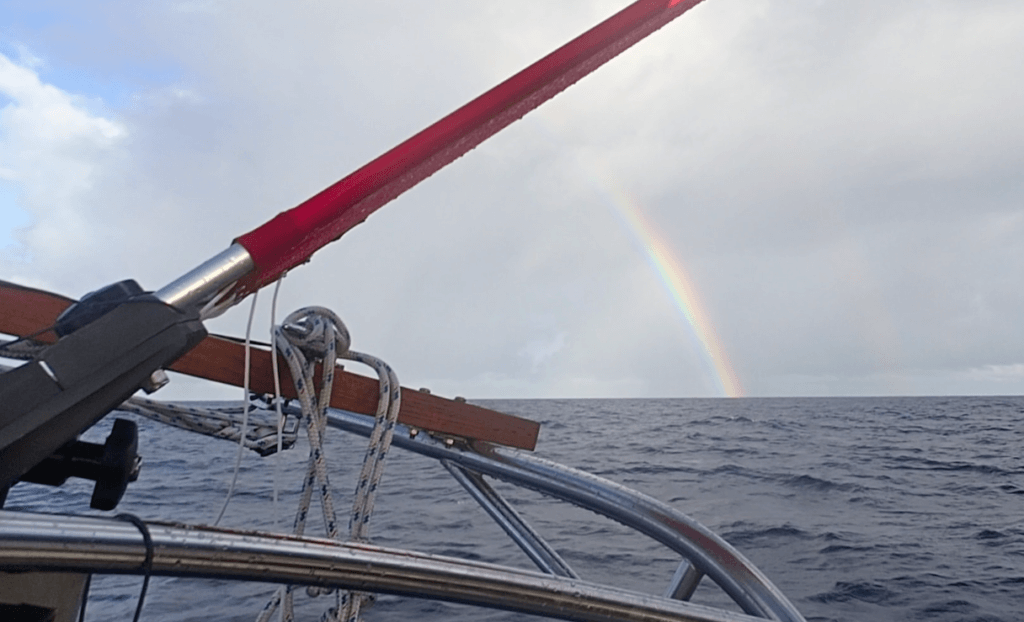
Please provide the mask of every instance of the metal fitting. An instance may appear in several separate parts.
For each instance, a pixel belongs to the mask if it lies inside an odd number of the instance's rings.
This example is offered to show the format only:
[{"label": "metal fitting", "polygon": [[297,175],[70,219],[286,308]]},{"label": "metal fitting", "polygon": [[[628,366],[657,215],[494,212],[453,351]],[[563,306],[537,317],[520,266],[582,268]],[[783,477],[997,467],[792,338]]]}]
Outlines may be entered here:
[{"label": "metal fitting", "polygon": [[169,377],[163,369],[156,369],[150,376],[140,387],[148,394],[152,394],[170,382]]}]

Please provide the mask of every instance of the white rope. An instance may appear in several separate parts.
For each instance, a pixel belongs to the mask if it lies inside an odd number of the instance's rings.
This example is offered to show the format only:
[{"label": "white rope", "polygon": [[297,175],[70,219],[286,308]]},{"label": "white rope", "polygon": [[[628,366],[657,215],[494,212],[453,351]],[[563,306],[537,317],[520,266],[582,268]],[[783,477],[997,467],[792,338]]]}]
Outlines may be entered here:
[{"label": "white rope", "polygon": [[[276,344],[276,314],[278,297],[284,274],[276,282],[272,298],[270,323],[271,343],[271,353],[272,371],[274,383],[274,396],[278,420],[278,432],[277,439],[280,447],[284,417],[282,407],[281,386]],[[281,467],[281,453],[280,448],[275,461],[272,478],[273,484],[272,510],[275,523],[278,529],[283,529],[283,521],[280,509],[278,492]],[[279,602],[285,595],[286,586],[280,586],[276,592],[273,601]],[[268,616],[273,613],[269,603],[264,608]],[[282,609],[281,618],[282,622],[284,617],[284,609]]]},{"label": "white rope", "polygon": [[277,302],[283,276],[276,281],[272,298],[271,309],[271,359],[274,384],[274,398],[278,419],[277,442],[277,454],[274,465],[274,471],[272,477],[273,486],[272,507],[275,524],[278,528],[283,528],[279,506],[279,495],[278,488],[281,465],[282,442],[285,417],[282,411],[282,403],[279,367],[276,352],[276,338],[274,328],[276,324],[276,316]]},{"label": "white rope", "polygon": [[[136,396],[120,404],[116,410],[133,413],[157,422],[215,438],[243,444],[245,448],[265,456],[291,448],[296,440],[296,430],[287,428],[287,419],[280,410],[280,400],[276,400],[277,418],[273,423],[260,422],[253,424],[251,420],[254,414],[267,415],[263,410],[251,406],[248,419],[246,421],[244,402],[217,405],[182,402],[163,402]],[[46,348],[45,344],[31,341],[15,340],[0,343],[0,356],[13,359],[30,359]],[[0,365],[0,371],[9,370],[10,366]]]},{"label": "white rope", "polygon": [[250,410],[250,396],[249,398],[251,363],[251,330],[259,292],[255,291],[253,295],[246,328],[244,348],[243,397],[243,410],[242,429],[233,470],[233,476],[223,504],[213,524],[217,526],[223,517],[236,487],[244,448],[244,444],[241,439],[244,438],[248,425],[248,418]]},{"label": "white rope", "polygon": [[[310,453],[293,527],[294,534],[303,535],[314,488],[318,490],[326,534],[333,539],[339,539],[337,520],[332,497],[323,446],[326,418],[333,387],[335,362],[339,358],[366,364],[376,370],[380,383],[378,404],[374,425],[357,482],[349,523],[349,539],[359,542],[369,541],[369,526],[378,487],[382,477],[400,406],[400,385],[392,369],[381,360],[369,355],[349,350],[350,337],[342,321],[332,311],[319,307],[307,307],[290,314],[280,326],[273,326],[271,348],[285,357],[295,384],[310,445]],[[279,453],[294,442],[296,431],[287,432],[285,425],[276,356],[272,356],[275,382],[274,406],[277,416],[276,425],[250,425],[251,404],[249,398],[250,333],[255,304],[255,296],[246,331],[245,398],[241,406],[214,409],[188,405],[163,403],[143,398],[132,398],[118,408],[168,424],[220,438],[233,440],[264,455],[275,450]],[[343,597],[336,592],[336,606],[324,614],[324,619],[357,622],[361,609],[373,603],[373,595],[351,591]],[[283,621],[293,622],[293,585],[278,591],[256,619],[260,622],[267,622],[280,606]],[[241,454],[236,456],[235,473],[217,523],[223,515],[236,484]],[[4,355],[29,358],[34,347],[11,347]],[[323,361],[320,390],[316,391],[314,374],[317,361]],[[274,323],[279,282],[274,293],[271,318]],[[274,479],[274,503],[278,502],[276,469]],[[314,587],[306,591],[312,595],[323,593]]]},{"label": "white rope", "polygon": [[[232,402],[226,405],[211,406],[205,404],[161,402],[142,397],[133,397],[118,406],[117,410],[136,414],[154,421],[193,432],[237,443],[241,441],[246,448],[266,456],[278,450],[278,424],[275,417],[271,420],[272,411],[260,408],[251,411],[244,435],[242,431],[242,414],[245,407],[242,403]],[[296,428],[285,428],[280,449],[287,449],[294,445],[297,434]],[[254,417],[265,419],[265,421],[254,421]]]},{"label": "white rope", "polygon": [[[331,311],[318,307],[307,307],[290,314],[279,327],[275,327],[273,344],[288,363],[300,402],[310,442],[310,454],[293,528],[297,535],[303,534],[315,483],[319,492],[325,527],[329,538],[338,539],[338,531],[323,449],[323,440],[334,377],[334,361],[341,358],[366,364],[376,369],[380,383],[378,406],[374,426],[357,483],[349,524],[349,537],[355,541],[366,541],[377,489],[383,473],[400,405],[400,386],[394,373],[386,363],[374,357],[349,350],[350,337],[342,321]],[[336,607],[325,614],[325,618],[355,622],[362,607],[373,600],[371,595],[352,592],[343,597],[336,593]],[[279,605],[282,609],[282,620],[289,622],[294,619],[293,606],[293,588],[289,587],[274,596],[256,619],[260,622],[267,622]],[[317,360],[324,361],[319,395],[315,394],[313,374]],[[312,596],[323,592],[317,589],[306,589]]]}]

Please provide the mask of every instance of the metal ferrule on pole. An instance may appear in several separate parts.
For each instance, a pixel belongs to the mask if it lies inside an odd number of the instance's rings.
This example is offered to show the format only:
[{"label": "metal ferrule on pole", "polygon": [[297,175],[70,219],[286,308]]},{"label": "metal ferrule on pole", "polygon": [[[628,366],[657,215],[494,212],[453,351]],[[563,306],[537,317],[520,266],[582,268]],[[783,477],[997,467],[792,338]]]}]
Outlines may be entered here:
[{"label": "metal ferrule on pole", "polygon": [[256,268],[255,264],[247,249],[236,243],[226,249],[156,292],[155,296],[164,303],[180,309],[197,309],[202,305],[214,298],[220,291],[236,282]]}]

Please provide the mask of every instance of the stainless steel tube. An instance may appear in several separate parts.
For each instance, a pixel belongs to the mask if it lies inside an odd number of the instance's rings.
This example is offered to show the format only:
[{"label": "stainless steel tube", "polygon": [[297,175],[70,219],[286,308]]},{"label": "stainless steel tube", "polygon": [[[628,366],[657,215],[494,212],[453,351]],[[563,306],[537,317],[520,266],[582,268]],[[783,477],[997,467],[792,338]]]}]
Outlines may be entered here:
[{"label": "stainless steel tube", "polygon": [[[446,460],[470,470],[535,490],[609,517],[658,541],[682,555],[717,584],[748,614],[786,622],[806,622],[801,614],[777,587],[743,555],[718,535],[683,513],[660,501],[621,485],[585,472],[519,452],[476,442],[473,451],[449,448],[423,433],[409,439],[405,426],[397,426],[393,441],[394,445],[440,460]],[[372,426],[372,417],[331,409],[328,414],[328,425],[367,436]]]},{"label": "stainless steel tube", "polygon": [[580,578],[565,560],[518,514],[513,507],[478,474],[446,461],[442,461],[443,465],[534,563],[543,573],[570,578]]},{"label": "stainless steel tube", "polygon": [[[202,577],[324,586],[431,598],[585,622],[753,622],[757,619],[740,614],[519,569],[372,546],[279,535],[152,523],[148,525],[153,543],[152,573],[156,575]],[[0,511],[0,569],[15,571],[89,571],[138,575],[146,554],[142,536],[133,524],[113,519]]]},{"label": "stainless steel tube", "polygon": [[228,248],[154,293],[157,298],[167,304],[182,309],[196,309],[211,299],[220,291],[255,269],[255,264],[246,249],[238,244],[233,244]]},{"label": "stainless steel tube", "polygon": [[671,581],[664,594],[664,597],[671,598],[679,600],[688,601],[696,590],[704,574],[686,560],[683,560],[677,568]]}]

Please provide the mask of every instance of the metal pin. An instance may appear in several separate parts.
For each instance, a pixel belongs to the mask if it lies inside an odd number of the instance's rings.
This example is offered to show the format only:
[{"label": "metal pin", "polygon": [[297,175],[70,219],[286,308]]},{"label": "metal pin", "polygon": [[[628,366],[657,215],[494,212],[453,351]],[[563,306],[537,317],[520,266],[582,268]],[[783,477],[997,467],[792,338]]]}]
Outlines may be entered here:
[{"label": "metal pin", "polygon": [[64,388],[61,384],[58,378],[50,366],[43,360],[39,360],[38,363],[45,373],[62,389]]}]

